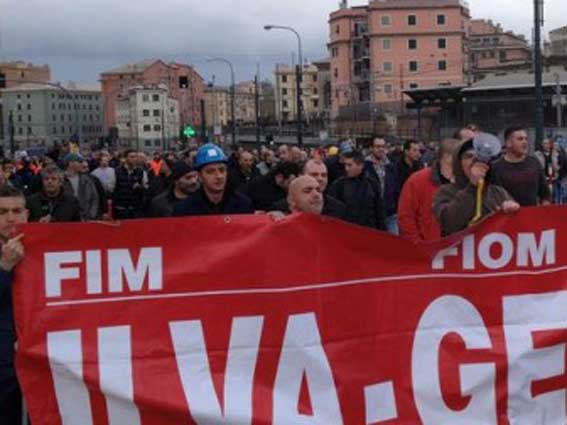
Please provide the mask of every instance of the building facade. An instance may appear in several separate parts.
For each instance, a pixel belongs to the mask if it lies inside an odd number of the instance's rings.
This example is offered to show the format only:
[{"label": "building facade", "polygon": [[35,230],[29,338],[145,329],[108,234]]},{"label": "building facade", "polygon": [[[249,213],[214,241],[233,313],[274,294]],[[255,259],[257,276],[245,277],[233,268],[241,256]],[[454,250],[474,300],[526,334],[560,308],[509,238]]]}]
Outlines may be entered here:
[{"label": "building facade", "polygon": [[34,146],[51,146],[55,143],[62,143],[76,138],[83,144],[97,143],[103,135],[103,106],[101,90],[99,86],[86,86],[70,83],[64,86],[57,87],[45,84],[24,84],[7,89],[1,90],[3,106],[2,117],[4,134],[3,143],[4,148],[9,148],[13,131],[14,140],[18,148],[28,148]]},{"label": "building facade", "polygon": [[[14,87],[21,84],[36,82],[34,83],[49,82],[50,80],[50,67],[47,65],[35,65],[31,63],[27,63],[22,61],[14,61],[12,62],[0,62],[0,90]],[[2,99],[0,94],[0,139],[4,139],[3,127],[4,129],[4,124],[2,120]]]},{"label": "building facade", "polygon": [[183,64],[173,63],[167,64],[160,60],[152,59],[136,63],[125,65],[113,70],[103,72],[100,76],[105,107],[105,124],[108,130],[117,125],[116,104],[120,98],[129,97],[128,93],[130,88],[142,86],[153,86],[164,85],[168,90],[170,97],[179,101],[179,119],[181,128],[187,125],[197,126],[201,125],[201,102],[204,98],[205,86],[204,80],[192,66]]},{"label": "building facade", "polygon": [[560,28],[550,31],[549,36],[549,55],[557,57],[567,57],[567,26],[565,26]]},{"label": "building facade", "polygon": [[532,64],[532,51],[525,37],[521,35],[517,35],[510,31],[504,31],[500,24],[496,24],[490,20],[475,19],[477,20],[471,20],[469,39],[470,71],[471,83],[485,77],[490,73],[513,70],[531,69]]},{"label": "building facade", "polygon": [[205,89],[205,118],[209,128],[220,129],[227,127],[230,120],[231,108],[230,91],[227,87],[214,86],[210,86]]},{"label": "building facade", "polygon": [[336,119],[342,107],[351,107],[360,103],[372,103],[398,105],[403,109],[405,90],[412,89],[462,85],[465,81],[467,62],[467,34],[470,18],[468,6],[463,0],[371,0],[367,6],[348,7],[346,1],[342,1],[340,10],[331,13],[329,21],[330,37],[329,44],[332,85],[332,114]]},{"label": "building facade", "polygon": [[[297,85],[296,68],[280,64],[276,66],[275,75],[275,89],[276,119],[282,123],[288,123],[296,121],[297,117]],[[318,76],[318,69],[314,64],[303,65],[301,89],[302,94],[301,99],[303,111],[303,119],[307,121],[318,118],[320,111],[320,98]]]},{"label": "building facade", "polygon": [[180,122],[179,117],[179,102],[170,96],[167,87],[163,85],[152,87],[148,86],[130,87],[128,95],[120,98],[116,104],[116,112],[119,146],[145,150],[165,150],[174,147],[179,137]]}]

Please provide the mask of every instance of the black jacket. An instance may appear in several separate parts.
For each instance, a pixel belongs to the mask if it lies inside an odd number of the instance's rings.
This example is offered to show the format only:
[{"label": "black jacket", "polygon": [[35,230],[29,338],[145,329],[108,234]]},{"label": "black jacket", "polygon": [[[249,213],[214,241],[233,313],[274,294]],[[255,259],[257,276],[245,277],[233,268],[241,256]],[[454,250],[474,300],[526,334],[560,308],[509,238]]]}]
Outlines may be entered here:
[{"label": "black jacket", "polygon": [[353,178],[343,177],[338,180],[330,187],[329,192],[331,196],[344,203],[346,209],[345,220],[362,226],[385,230],[385,216],[380,187],[376,182],[362,173],[359,177]]},{"label": "black jacket", "polygon": [[51,215],[51,222],[77,222],[81,221],[80,210],[78,200],[68,192],[62,189],[57,197],[53,198],[47,197],[43,191],[34,194],[27,198],[27,208],[29,212],[29,222],[36,222],[47,215]]},{"label": "black jacket", "polygon": [[162,217],[171,217],[173,214],[174,208],[177,203],[182,201],[175,196],[173,188],[172,188],[154,197],[152,200],[149,207],[148,216],[153,218]]},{"label": "black jacket", "polygon": [[255,165],[252,169],[250,174],[243,173],[239,166],[236,167],[229,170],[228,184],[229,184],[231,189],[235,191],[239,190],[251,181],[261,175]]},{"label": "black jacket", "polygon": [[11,273],[0,270],[0,400],[15,390],[18,386],[14,368],[14,344],[16,339],[15,335],[14,324],[12,300],[12,289],[11,287],[13,278]]},{"label": "black jacket", "polygon": [[259,176],[240,189],[239,192],[251,199],[255,210],[268,211],[273,204],[285,198],[287,195],[286,191],[276,184],[273,176],[269,175],[264,176]]},{"label": "black jacket", "polygon": [[[324,194],[324,205],[322,215],[339,219],[344,220],[346,219],[346,208],[344,204],[340,201],[336,199],[331,196]],[[287,198],[284,198],[279,201],[273,204],[269,211],[280,211],[286,214],[290,214],[289,206],[287,202]]]},{"label": "black jacket", "polygon": [[251,200],[247,197],[239,193],[235,192],[227,191],[224,196],[220,204],[212,204],[205,193],[202,187],[197,192],[193,193],[189,197],[175,205],[173,213],[174,216],[189,216],[212,215],[254,214],[254,207]]}]

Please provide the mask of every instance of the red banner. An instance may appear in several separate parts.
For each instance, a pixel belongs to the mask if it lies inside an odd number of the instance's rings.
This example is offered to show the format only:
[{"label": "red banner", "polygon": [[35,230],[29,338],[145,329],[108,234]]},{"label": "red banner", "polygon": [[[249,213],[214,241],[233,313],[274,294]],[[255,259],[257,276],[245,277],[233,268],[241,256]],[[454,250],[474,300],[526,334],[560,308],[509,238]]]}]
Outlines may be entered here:
[{"label": "red banner", "polygon": [[404,424],[453,425],[533,425],[566,424],[567,263],[566,208],[523,209],[517,216],[495,216],[469,234],[430,247],[416,247],[402,239],[317,216],[294,216],[277,223],[266,217],[221,217],[127,222],[117,226],[96,224],[30,225],[25,228],[26,259],[18,269],[14,292],[18,341],[17,369],[34,424],[57,425],[273,424],[278,425]]}]

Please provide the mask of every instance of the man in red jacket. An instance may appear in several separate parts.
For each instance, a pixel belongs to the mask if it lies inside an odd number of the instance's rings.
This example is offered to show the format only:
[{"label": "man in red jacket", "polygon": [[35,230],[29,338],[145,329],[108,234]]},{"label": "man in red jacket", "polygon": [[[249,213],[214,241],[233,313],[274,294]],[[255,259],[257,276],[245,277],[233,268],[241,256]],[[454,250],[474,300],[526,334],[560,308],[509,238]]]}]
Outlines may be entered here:
[{"label": "man in red jacket", "polygon": [[458,142],[454,139],[447,139],[440,142],[437,158],[434,164],[430,167],[415,173],[408,179],[403,188],[400,197],[398,208],[400,235],[416,243],[427,241],[433,241],[441,238],[441,232],[439,224],[434,216],[432,208],[433,200],[438,189],[441,185],[450,183],[453,177],[452,167],[453,151]]}]

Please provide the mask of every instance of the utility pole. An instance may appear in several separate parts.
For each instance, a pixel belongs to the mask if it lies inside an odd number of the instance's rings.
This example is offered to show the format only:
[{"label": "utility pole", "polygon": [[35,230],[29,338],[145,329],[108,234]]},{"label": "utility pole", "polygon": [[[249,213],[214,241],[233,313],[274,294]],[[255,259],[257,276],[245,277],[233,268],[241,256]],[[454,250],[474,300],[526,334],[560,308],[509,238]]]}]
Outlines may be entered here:
[{"label": "utility pole", "polygon": [[206,121],[205,104],[205,100],[201,98],[200,102],[201,122],[201,134],[203,143],[207,142],[207,125]]},{"label": "utility pole", "polygon": [[559,74],[556,73],[555,76],[556,79],[555,96],[553,96],[553,104],[556,108],[557,116],[557,127],[562,129],[563,125],[563,108],[566,103],[566,98],[562,94],[562,88]]},{"label": "utility pole", "polygon": [[258,74],[255,75],[254,84],[255,107],[255,114],[256,136],[256,142],[258,146],[260,143],[260,127],[259,94],[259,89]]},{"label": "utility pole", "polygon": [[543,140],[544,135],[543,84],[542,70],[541,33],[541,29],[543,25],[544,18],[543,14],[544,6],[544,0],[534,0],[534,63],[535,85],[535,146],[540,146]]},{"label": "utility pole", "polygon": [[13,113],[10,109],[8,120],[8,128],[10,144],[10,151],[12,158],[14,158],[15,148],[15,140],[14,135],[15,131],[13,117]]}]

